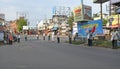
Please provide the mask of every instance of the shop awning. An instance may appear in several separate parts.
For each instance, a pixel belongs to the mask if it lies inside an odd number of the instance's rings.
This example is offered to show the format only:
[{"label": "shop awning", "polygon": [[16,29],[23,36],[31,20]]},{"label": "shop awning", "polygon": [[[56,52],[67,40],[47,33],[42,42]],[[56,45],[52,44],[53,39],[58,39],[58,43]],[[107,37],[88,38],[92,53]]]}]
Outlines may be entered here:
[{"label": "shop awning", "polygon": [[57,27],[53,27],[52,30],[57,30],[59,28]]},{"label": "shop awning", "polygon": [[103,3],[108,1],[110,0],[93,0],[94,3]]}]

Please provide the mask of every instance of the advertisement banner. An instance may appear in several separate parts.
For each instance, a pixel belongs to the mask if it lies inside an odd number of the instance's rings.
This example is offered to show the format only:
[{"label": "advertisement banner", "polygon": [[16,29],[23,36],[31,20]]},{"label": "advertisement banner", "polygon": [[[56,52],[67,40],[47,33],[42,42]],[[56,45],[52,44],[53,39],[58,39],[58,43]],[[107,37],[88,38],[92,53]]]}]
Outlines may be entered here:
[{"label": "advertisement banner", "polygon": [[87,20],[88,21],[92,19],[92,10],[91,6],[84,5],[83,10],[84,8],[84,20]]},{"label": "advertisement banner", "polygon": [[4,32],[1,32],[0,30],[0,41],[3,41],[4,39]]},{"label": "advertisement banner", "polygon": [[91,6],[83,5],[81,5],[77,7],[73,10],[74,18],[75,23],[76,22],[83,21],[90,21],[92,18],[92,10]]},{"label": "advertisement banner", "polygon": [[[118,23],[118,15],[112,15],[108,17],[108,22],[106,26],[109,28],[117,28],[120,24],[120,23]],[[120,14],[119,16],[119,20],[120,22]]]},{"label": "advertisement banner", "polygon": [[91,30],[93,32],[94,36],[97,35],[102,35],[103,34],[102,21],[103,20],[94,20],[96,21],[91,21],[84,23],[78,23],[77,28],[78,26],[78,34],[79,36],[83,36],[86,37],[89,30]]},{"label": "advertisement banner", "polygon": [[83,11],[82,13],[83,9],[82,11],[82,5],[81,5],[77,7],[73,10],[74,17],[74,21],[77,22],[83,20]]}]

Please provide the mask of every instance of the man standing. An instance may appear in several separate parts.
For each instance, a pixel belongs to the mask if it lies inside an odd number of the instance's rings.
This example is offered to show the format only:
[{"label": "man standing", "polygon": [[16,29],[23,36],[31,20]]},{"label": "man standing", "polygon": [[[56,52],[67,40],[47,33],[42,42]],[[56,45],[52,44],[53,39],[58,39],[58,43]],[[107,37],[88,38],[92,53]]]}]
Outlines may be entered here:
[{"label": "man standing", "polygon": [[118,33],[118,32],[114,30],[111,34],[112,47],[112,49],[117,49],[117,45],[118,35],[117,37]]},{"label": "man standing", "polygon": [[92,33],[90,29],[87,36],[88,42],[88,46],[92,46],[92,40],[93,36],[92,38]]}]

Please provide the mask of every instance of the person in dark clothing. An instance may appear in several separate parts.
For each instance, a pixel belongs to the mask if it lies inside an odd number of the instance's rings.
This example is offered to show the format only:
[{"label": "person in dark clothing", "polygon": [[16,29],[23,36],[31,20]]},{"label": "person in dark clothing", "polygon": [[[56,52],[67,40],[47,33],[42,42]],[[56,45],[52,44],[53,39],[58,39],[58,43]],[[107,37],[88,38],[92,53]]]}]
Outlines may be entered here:
[{"label": "person in dark clothing", "polygon": [[58,30],[57,35],[57,42],[60,43],[60,32]]}]

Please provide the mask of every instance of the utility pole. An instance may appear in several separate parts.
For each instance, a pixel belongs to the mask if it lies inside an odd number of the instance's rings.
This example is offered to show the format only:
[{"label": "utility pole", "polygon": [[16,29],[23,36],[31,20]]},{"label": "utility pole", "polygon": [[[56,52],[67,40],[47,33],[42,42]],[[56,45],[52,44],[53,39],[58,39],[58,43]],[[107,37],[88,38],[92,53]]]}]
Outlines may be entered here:
[{"label": "utility pole", "polygon": [[102,13],[102,0],[101,0],[100,4],[100,8],[101,12],[100,10],[101,14],[101,20],[103,20]]}]

